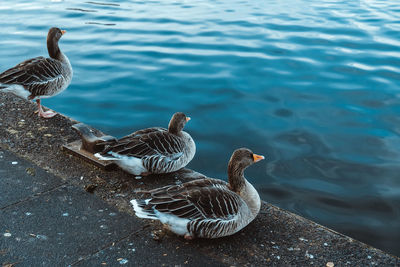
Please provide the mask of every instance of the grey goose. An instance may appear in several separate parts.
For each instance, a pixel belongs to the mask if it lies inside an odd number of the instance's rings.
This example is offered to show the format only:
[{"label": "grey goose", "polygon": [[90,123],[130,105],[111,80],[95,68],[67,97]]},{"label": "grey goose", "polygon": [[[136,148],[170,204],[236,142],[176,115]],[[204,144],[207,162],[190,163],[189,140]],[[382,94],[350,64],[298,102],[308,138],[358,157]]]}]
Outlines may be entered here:
[{"label": "grey goose", "polygon": [[262,155],[257,155],[247,148],[242,148],[234,151],[228,165],[228,183],[218,179],[206,178],[198,179],[178,185],[171,185],[145,192],[139,192],[143,195],[138,199],[130,200],[137,217],[158,220],[168,227],[173,232],[182,236],[186,239],[201,238],[217,238],[234,234],[242,229],[250,223],[257,215],[260,209],[261,201],[256,189],[248,182],[244,176],[244,170],[254,163],[264,159]]},{"label": "grey goose", "polygon": [[131,134],[120,139],[109,140],[102,143],[98,143],[97,146],[104,146],[104,150],[94,155],[101,160],[112,160],[120,167],[128,172],[138,176],[145,176],[149,174],[157,174],[174,172],[186,166],[193,159],[196,149],[195,144],[192,138],[187,132],[183,131],[184,126],[191,119],[181,112],[177,112],[172,117],[169,123],[168,129],[159,127],[155,127],[139,130]]},{"label": "grey goose", "polygon": [[66,31],[53,27],[48,31],[47,40],[47,47],[50,58],[38,57],[26,60],[0,74],[0,91],[7,92],[11,92],[23,98],[31,100],[36,100],[38,107],[38,113],[40,117],[47,118],[53,117],[56,113],[52,111],[48,111],[44,112],[41,105],[41,98],[47,98],[55,95],[66,89],[71,82],[73,73],[71,65],[66,55],[62,53],[58,45],[58,41]]}]

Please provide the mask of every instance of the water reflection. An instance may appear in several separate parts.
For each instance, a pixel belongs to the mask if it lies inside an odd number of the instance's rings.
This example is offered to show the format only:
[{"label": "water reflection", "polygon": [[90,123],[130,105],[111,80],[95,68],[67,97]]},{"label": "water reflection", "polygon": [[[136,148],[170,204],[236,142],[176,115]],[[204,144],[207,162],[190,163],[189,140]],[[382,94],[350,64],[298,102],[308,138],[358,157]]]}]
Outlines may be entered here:
[{"label": "water reflection", "polygon": [[118,4],[113,3],[97,2],[90,1],[86,2],[86,3],[94,5],[109,6],[121,6]]},{"label": "water reflection", "polygon": [[98,12],[95,10],[84,9],[78,8],[66,8],[66,10],[78,11],[83,12]]},{"label": "water reflection", "polygon": [[114,26],[117,24],[111,23],[106,23],[92,22],[85,22],[85,24],[101,25],[106,26]]},{"label": "water reflection", "polygon": [[292,1],[98,1],[78,2],[41,0],[28,3],[18,0],[7,4],[0,4],[0,14],[3,20],[0,42],[0,68],[4,70],[29,57],[46,54],[45,35],[55,21],[69,33],[60,43],[74,67],[74,78],[70,87],[60,95],[45,101],[45,105],[115,136],[122,136],[140,128],[164,125],[176,110],[185,112],[193,118],[187,128],[196,141],[198,152],[189,167],[213,177],[226,178],[226,166],[233,149],[245,146],[268,157],[264,164],[258,164],[246,172],[264,199],[385,250],[400,255],[398,229],[400,218],[400,122],[399,65],[399,23],[400,1],[300,1],[294,5]]}]

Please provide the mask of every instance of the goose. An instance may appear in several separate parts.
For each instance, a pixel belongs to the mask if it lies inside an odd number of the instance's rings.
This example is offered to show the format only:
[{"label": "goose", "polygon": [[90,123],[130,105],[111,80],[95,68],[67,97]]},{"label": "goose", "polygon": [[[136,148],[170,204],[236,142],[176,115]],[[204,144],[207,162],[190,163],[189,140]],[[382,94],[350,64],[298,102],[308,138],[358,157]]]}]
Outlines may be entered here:
[{"label": "goose", "polygon": [[157,174],[174,172],[186,166],[193,159],[196,149],[195,144],[191,136],[187,132],[183,131],[185,124],[191,119],[181,112],[177,112],[172,116],[167,129],[159,127],[155,127],[139,130],[118,140],[110,140],[97,144],[98,147],[104,146],[103,151],[94,154],[99,160],[111,160],[124,170],[137,176],[145,176],[151,174]]},{"label": "goose", "polygon": [[62,53],[58,45],[58,41],[66,31],[53,27],[48,31],[47,40],[47,47],[50,58],[40,57],[33,58],[22,62],[0,74],[0,91],[7,92],[11,92],[25,99],[36,100],[38,108],[38,116],[45,118],[50,118],[58,114],[52,111],[43,111],[41,104],[41,98],[47,98],[55,95],[66,89],[71,82],[73,73],[71,65],[66,55]]},{"label": "goose", "polygon": [[190,240],[196,238],[217,238],[231,235],[239,231],[249,224],[257,215],[260,209],[261,201],[256,189],[248,182],[244,176],[244,170],[254,163],[264,159],[264,156],[255,154],[250,150],[246,148],[241,148],[234,151],[230,159],[228,166],[228,183],[218,179],[208,178],[198,179],[178,185],[171,185],[148,191],[139,192],[144,196],[140,199],[136,199],[130,200],[136,215],[141,218],[152,219],[161,221],[167,228],[178,235],[184,236],[185,239]]}]

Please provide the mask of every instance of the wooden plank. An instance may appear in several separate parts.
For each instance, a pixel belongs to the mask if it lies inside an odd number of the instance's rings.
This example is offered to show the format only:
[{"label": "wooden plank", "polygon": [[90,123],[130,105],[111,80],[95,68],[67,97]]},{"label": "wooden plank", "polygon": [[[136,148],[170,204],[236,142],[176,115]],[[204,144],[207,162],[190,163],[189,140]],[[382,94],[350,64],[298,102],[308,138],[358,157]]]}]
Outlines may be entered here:
[{"label": "wooden plank", "polygon": [[81,149],[82,144],[81,140],[78,140],[62,146],[62,150],[74,156],[76,156],[82,159],[87,162],[92,164],[104,170],[108,171],[116,169],[117,165],[114,163],[109,161],[105,161],[97,159],[93,154],[83,149]]}]

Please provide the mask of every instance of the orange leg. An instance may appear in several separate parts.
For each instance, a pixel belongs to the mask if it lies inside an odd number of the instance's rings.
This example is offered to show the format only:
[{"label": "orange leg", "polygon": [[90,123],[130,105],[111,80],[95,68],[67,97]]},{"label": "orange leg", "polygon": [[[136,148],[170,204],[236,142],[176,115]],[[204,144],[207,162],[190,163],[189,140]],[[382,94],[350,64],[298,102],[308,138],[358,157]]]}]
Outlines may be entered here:
[{"label": "orange leg", "polygon": [[54,112],[49,110],[50,111],[43,111],[40,101],[40,99],[37,99],[36,102],[38,106],[38,113],[39,117],[47,118],[51,118],[57,114],[57,113]]},{"label": "orange leg", "polygon": [[185,240],[192,240],[195,238],[189,234],[185,234],[184,237]]}]

